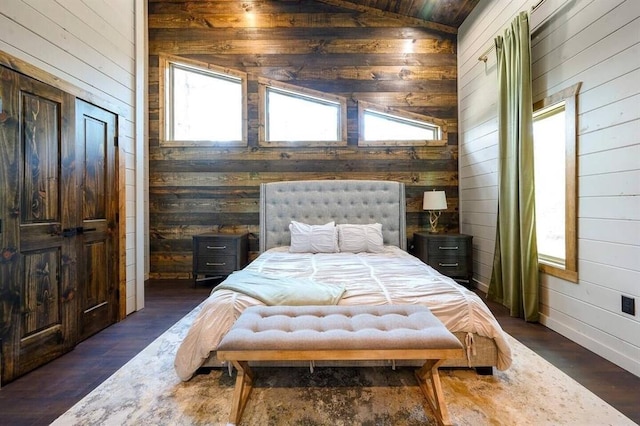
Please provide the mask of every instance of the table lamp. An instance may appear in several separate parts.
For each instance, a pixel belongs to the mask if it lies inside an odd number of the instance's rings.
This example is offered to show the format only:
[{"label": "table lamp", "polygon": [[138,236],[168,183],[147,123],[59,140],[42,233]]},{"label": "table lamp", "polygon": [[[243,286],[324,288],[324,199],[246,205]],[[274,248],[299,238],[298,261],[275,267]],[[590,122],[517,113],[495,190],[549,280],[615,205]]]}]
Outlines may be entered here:
[{"label": "table lamp", "polygon": [[428,210],[429,212],[430,229],[429,232],[433,233],[437,233],[437,223],[442,210],[447,210],[447,205],[445,191],[437,191],[433,190],[424,192],[423,205],[423,210]]}]

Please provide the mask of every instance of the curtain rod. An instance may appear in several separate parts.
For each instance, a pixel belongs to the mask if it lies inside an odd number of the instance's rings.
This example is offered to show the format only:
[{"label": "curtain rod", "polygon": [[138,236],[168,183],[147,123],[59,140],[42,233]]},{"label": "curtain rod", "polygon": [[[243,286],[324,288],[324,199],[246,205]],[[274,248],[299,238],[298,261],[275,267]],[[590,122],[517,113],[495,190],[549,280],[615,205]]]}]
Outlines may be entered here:
[{"label": "curtain rod", "polygon": [[[482,61],[482,62],[486,63],[488,59],[488,55],[491,51],[495,49],[495,43],[488,48],[478,57],[478,61]],[[539,7],[547,0],[541,0],[531,7],[530,15]],[[542,23],[542,22],[536,26],[537,27],[529,30],[532,34]],[[549,18],[548,16],[547,19]]]},{"label": "curtain rod", "polygon": [[547,0],[540,0],[540,1],[533,6],[532,5],[531,12],[532,12],[544,3]]},{"label": "curtain rod", "polygon": [[481,61],[486,63],[488,59],[488,55],[491,51],[495,49],[495,43],[494,43],[480,56],[478,57],[478,61]]}]

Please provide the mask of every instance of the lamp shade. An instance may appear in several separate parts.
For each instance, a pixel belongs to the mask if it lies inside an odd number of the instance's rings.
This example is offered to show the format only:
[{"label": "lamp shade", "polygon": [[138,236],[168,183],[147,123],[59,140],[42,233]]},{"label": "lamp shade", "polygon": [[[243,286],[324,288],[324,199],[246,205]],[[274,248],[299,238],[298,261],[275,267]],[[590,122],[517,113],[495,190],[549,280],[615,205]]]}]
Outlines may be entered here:
[{"label": "lamp shade", "polygon": [[428,191],[424,192],[423,205],[423,210],[447,210],[447,205],[445,191]]}]

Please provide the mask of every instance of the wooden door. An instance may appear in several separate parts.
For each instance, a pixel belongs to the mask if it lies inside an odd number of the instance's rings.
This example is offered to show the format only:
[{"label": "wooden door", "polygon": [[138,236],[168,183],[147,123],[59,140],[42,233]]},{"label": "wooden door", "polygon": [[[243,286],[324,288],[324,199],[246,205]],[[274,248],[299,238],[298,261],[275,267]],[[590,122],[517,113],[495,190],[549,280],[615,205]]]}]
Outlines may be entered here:
[{"label": "wooden door", "polygon": [[8,382],[72,349],[77,342],[115,322],[118,314],[118,233],[117,214],[118,210],[116,140],[117,116],[87,103],[77,100],[72,96],[0,65],[0,383]]},{"label": "wooden door", "polygon": [[117,268],[118,230],[117,218],[118,206],[116,166],[116,140],[117,119],[115,114],[79,100],[76,103],[76,140],[79,157],[79,166],[83,170],[80,203],[81,225],[78,229],[78,239],[81,246],[81,255],[79,288],[80,292],[80,314],[79,318],[80,340],[84,339],[117,321],[119,296]]},{"label": "wooden door", "polygon": [[0,220],[0,251],[0,338],[2,342],[2,381],[5,382],[23,374],[71,349],[77,341],[77,304],[74,296],[77,278],[76,265],[77,259],[74,241],[66,236],[64,229],[75,226],[77,216],[75,211],[77,178],[74,147],[68,140],[73,122],[61,118],[71,115],[73,108],[72,98],[61,91],[0,66],[0,96],[1,102],[0,129]]}]

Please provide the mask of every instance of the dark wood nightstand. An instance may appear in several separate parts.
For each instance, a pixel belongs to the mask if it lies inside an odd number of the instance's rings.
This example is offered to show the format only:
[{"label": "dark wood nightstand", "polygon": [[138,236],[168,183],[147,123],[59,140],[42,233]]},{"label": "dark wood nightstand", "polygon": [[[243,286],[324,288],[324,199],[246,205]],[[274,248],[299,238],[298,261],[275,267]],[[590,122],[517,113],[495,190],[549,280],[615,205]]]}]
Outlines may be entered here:
[{"label": "dark wood nightstand", "polygon": [[414,233],[414,255],[443,274],[455,279],[455,280],[464,284],[470,286],[473,274],[472,241],[473,236],[462,234],[435,234],[424,232]]},{"label": "dark wood nightstand", "polygon": [[247,264],[248,258],[248,234],[233,234],[206,233],[193,236],[193,269],[194,285],[202,281],[224,278],[233,272],[241,269]]}]

